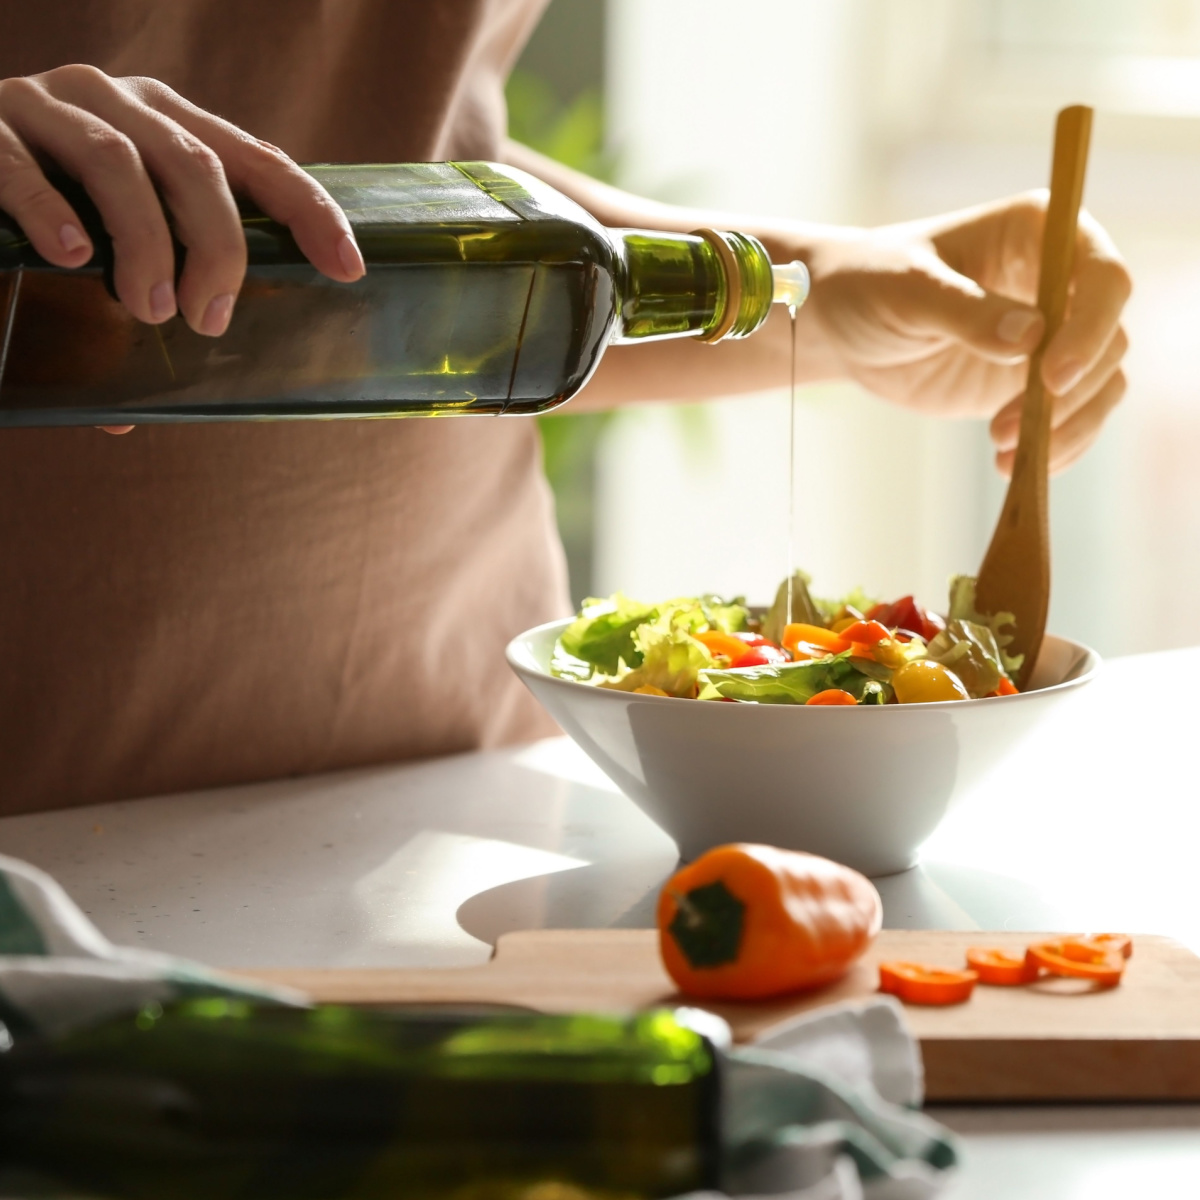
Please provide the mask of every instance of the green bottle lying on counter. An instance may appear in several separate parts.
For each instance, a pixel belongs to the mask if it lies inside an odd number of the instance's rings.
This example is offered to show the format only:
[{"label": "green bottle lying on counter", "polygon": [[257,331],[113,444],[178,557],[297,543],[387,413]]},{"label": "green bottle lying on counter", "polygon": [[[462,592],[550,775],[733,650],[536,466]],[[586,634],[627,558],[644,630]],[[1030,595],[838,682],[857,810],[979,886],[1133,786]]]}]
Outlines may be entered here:
[{"label": "green bottle lying on counter", "polygon": [[0,1195],[150,1200],[574,1200],[673,1196],[719,1183],[719,1080],[714,1046],[667,1010],[628,1017],[466,1013],[441,1010],[384,1013],[331,1007],[307,1009],[263,1006],[223,998],[186,1001],[85,1029],[54,1040],[20,1036],[0,1058]]},{"label": "green bottle lying on counter", "polygon": [[98,248],[91,264],[73,271],[54,267],[38,257],[14,221],[0,213],[0,427],[275,418],[542,413],[565,402],[585,384],[608,345],[690,336],[709,341],[746,337],[764,324],[773,301],[797,307],[808,294],[803,264],[773,267],[761,242],[744,234],[706,230],[687,235],[603,228],[577,204],[516,168],[481,162],[390,165],[317,165],[308,168],[346,211],[367,266],[367,276],[353,284],[332,283],[308,264],[285,228],[252,209],[242,213],[250,264],[229,330],[218,340],[194,334],[178,316],[162,326],[141,325],[112,296],[108,284],[113,249],[94,208],[77,185],[62,184]]}]

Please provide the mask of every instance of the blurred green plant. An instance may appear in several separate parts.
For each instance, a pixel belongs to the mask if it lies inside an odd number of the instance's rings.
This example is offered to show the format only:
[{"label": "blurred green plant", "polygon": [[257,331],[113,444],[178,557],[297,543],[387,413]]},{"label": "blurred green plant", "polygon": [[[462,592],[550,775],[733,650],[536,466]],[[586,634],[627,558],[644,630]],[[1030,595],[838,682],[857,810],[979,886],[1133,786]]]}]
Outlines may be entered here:
[{"label": "blurred green plant", "polygon": [[613,181],[613,163],[605,148],[602,98],[596,89],[587,89],[565,104],[545,80],[519,67],[511,73],[506,88],[509,133],[514,139],[567,166],[607,182]]},{"label": "blurred green plant", "polygon": [[[558,527],[567,557],[572,598],[577,605],[592,589],[594,528],[595,457],[600,435],[616,414],[611,412],[573,415],[565,413],[539,418],[545,472],[555,497]],[[613,178],[613,163],[604,146],[603,106],[599,92],[589,88],[565,104],[543,78],[519,68],[511,74],[506,89],[510,137],[567,166],[608,182]]]}]

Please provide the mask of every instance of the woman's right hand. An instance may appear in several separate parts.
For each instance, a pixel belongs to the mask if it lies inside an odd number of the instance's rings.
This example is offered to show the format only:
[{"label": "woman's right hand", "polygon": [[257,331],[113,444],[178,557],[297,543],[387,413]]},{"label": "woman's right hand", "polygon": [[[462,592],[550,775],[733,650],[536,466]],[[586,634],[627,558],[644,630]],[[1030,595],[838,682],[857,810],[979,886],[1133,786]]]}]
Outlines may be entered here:
[{"label": "woman's right hand", "polygon": [[[345,215],[326,191],[283,152],[186,101],[166,85],[149,78],[113,78],[91,65],[68,65],[38,75],[0,80],[0,207],[19,223],[37,252],[56,267],[82,267],[93,255],[93,246],[73,208],[48,180],[42,166],[51,162],[81,183],[95,204],[114,245],[114,285],[120,301],[141,321],[156,325],[180,312],[192,330],[215,338],[227,328],[246,269],[246,247],[233,192],[244,194],[275,220],[289,227],[300,249],[324,275],[348,283],[365,273],[362,258]],[[171,233],[187,248],[178,284]]]}]

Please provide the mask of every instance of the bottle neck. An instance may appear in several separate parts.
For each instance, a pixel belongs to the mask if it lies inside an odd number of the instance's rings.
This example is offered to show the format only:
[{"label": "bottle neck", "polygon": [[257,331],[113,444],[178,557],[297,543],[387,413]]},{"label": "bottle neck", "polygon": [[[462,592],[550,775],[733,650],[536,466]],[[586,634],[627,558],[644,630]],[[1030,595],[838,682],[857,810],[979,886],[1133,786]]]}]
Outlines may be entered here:
[{"label": "bottle neck", "polygon": [[712,342],[748,337],[764,324],[774,301],[798,307],[807,295],[807,273],[800,263],[774,268],[764,247],[755,237],[741,233],[703,229],[687,235],[620,228],[611,232],[618,250],[617,315],[612,341],[618,343],[686,337]]}]

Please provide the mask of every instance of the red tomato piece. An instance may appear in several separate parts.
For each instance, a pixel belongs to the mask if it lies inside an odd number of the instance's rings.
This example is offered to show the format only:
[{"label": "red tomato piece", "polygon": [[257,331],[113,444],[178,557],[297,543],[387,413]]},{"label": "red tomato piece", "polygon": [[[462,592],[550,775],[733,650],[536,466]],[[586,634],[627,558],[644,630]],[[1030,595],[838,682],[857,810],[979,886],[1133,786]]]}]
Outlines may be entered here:
[{"label": "red tomato piece", "polygon": [[750,647],[742,658],[735,664],[740,667],[771,665],[793,661],[788,653],[764,640],[764,644]]},{"label": "red tomato piece", "polygon": [[911,635],[919,636],[926,641],[932,640],[944,627],[944,622],[940,616],[927,610],[917,603],[912,595],[907,595],[889,604],[876,605],[867,614],[868,619],[877,620],[891,629],[902,630]]}]

